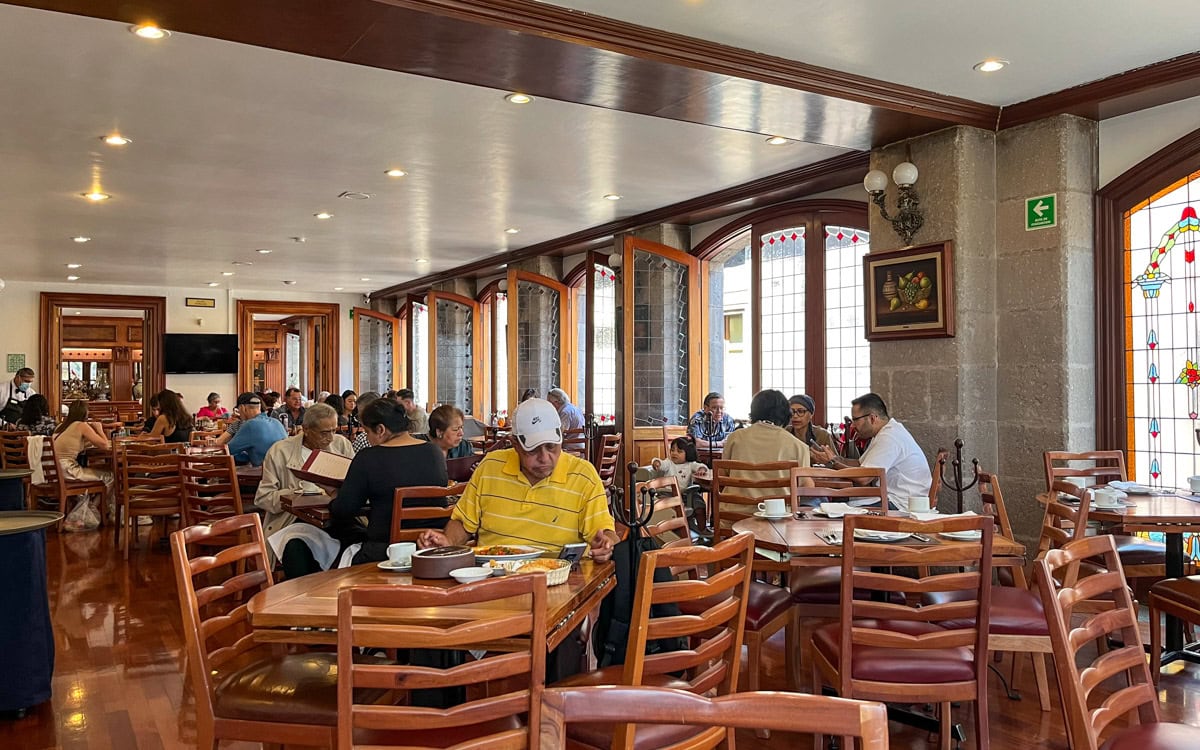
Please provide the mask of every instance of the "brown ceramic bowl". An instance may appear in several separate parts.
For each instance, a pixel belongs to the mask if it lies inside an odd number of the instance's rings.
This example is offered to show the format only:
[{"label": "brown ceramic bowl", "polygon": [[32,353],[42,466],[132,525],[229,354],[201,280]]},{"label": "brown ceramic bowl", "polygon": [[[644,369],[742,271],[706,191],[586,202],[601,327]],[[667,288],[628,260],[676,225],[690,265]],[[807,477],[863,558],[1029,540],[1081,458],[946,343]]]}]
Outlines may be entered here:
[{"label": "brown ceramic bowl", "polygon": [[461,568],[475,566],[475,556],[472,548],[460,546],[445,546],[416,551],[412,558],[412,577],[417,578],[435,579],[450,578],[450,571]]}]

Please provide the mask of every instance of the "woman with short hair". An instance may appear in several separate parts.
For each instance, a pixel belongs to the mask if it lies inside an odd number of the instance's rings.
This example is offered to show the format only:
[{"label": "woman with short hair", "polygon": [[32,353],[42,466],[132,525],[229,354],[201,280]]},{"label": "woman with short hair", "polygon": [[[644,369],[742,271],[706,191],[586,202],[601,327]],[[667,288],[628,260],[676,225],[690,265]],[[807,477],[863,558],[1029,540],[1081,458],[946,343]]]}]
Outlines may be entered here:
[{"label": "woman with short hair", "polygon": [[[790,423],[791,413],[787,397],[777,389],[762,390],[753,397],[750,409],[751,424],[745,428],[734,431],[725,441],[722,456],[723,460],[759,463],[786,461],[794,462],[800,467],[811,466],[808,446],[784,428]],[[778,492],[769,488],[741,488],[738,493],[752,496],[777,496]],[[747,473],[750,478],[770,479],[775,477],[764,472]]]},{"label": "woman with short hair", "polygon": [[451,404],[443,404],[435,409],[430,413],[428,423],[428,436],[431,442],[439,446],[443,451],[448,459],[468,457],[473,454],[473,447],[470,442],[463,439],[465,414],[461,410]]},{"label": "woman with short hair", "polygon": [[22,414],[15,426],[15,430],[27,431],[32,435],[52,436],[56,428],[56,422],[50,414],[48,401],[43,394],[34,394],[23,402]]},{"label": "woman with short hair", "polygon": [[207,405],[199,410],[196,415],[198,419],[207,419],[216,420],[225,418],[229,415],[229,411],[225,407],[221,406],[221,397],[219,393],[212,392],[207,395]]}]

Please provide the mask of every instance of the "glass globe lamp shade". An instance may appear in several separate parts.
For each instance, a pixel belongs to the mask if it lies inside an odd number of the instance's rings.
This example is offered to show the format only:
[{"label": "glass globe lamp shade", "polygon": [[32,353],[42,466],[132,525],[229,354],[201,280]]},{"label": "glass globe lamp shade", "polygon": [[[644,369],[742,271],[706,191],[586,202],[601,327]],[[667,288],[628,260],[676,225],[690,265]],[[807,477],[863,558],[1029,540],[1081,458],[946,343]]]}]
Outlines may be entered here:
[{"label": "glass globe lamp shade", "polygon": [[892,176],[893,181],[899,186],[906,187],[915,184],[918,178],[918,170],[916,166],[908,162],[903,162],[895,167]]},{"label": "glass globe lamp shade", "polygon": [[865,176],[863,184],[867,192],[872,193],[878,193],[886,190],[888,179],[886,174],[880,170],[872,170]]}]

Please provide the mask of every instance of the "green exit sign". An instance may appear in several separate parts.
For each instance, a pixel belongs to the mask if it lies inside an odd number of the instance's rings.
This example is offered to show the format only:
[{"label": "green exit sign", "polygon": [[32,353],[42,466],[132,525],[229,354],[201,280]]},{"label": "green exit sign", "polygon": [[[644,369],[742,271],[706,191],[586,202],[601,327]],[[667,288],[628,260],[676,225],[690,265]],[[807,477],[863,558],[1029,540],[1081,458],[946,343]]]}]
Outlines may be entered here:
[{"label": "green exit sign", "polygon": [[1053,227],[1057,226],[1056,193],[1025,199],[1025,227],[1026,231]]}]

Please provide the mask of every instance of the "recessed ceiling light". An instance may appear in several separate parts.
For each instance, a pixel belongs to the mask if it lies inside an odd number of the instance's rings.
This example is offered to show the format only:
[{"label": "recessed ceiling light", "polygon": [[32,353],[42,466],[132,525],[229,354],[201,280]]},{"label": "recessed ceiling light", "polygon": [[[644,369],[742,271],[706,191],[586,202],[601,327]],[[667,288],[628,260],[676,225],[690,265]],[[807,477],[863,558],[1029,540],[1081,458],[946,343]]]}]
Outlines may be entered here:
[{"label": "recessed ceiling light", "polygon": [[392,168],[385,171],[385,175],[395,178],[403,177],[407,174],[404,170],[396,168]]},{"label": "recessed ceiling light", "polygon": [[96,191],[91,191],[89,192],[81,193],[80,195],[93,202],[100,202],[108,199],[112,196],[108,194]]},{"label": "recessed ceiling light", "polygon": [[254,264],[249,261],[234,261],[230,264],[237,266],[250,266]]},{"label": "recessed ceiling light", "polygon": [[306,237],[302,236],[292,236],[288,238],[288,239],[295,243],[306,243]]},{"label": "recessed ceiling light", "polygon": [[88,242],[92,239],[86,236],[75,236],[70,239],[74,242],[80,244]]},{"label": "recessed ceiling light", "polygon": [[255,251],[259,254],[264,254],[262,255],[270,254],[272,251],[269,249],[264,248],[260,248]]},{"label": "recessed ceiling light", "polygon": [[425,258],[418,258],[414,261],[418,264],[426,264],[430,261],[429,260]]},{"label": "recessed ceiling light", "polygon": [[144,23],[129,27],[130,31],[137,36],[144,39],[156,40],[165,38],[171,35],[169,30],[162,29],[153,23]]},{"label": "recessed ceiling light", "polygon": [[327,220],[333,218],[334,214],[327,212],[319,212],[314,214],[314,217],[320,220]]},{"label": "recessed ceiling light", "polygon": [[107,135],[100,136],[100,139],[109,145],[118,146],[128,145],[133,140],[117,133]]},{"label": "recessed ceiling light", "polygon": [[206,283],[208,284],[206,285],[210,287],[215,287],[219,286],[219,282],[214,281]]},{"label": "recessed ceiling light", "polygon": [[784,145],[790,142],[790,139],[780,136],[771,136],[766,139],[766,143],[773,146]]},{"label": "recessed ceiling light", "polygon": [[286,285],[295,285],[297,282],[294,280],[284,280],[282,283]]},{"label": "recessed ceiling light", "polygon": [[987,73],[999,71],[1008,65],[1010,61],[996,58],[989,58],[978,63],[973,66],[974,71]]},{"label": "recessed ceiling light", "polygon": [[235,272],[229,271],[224,271],[226,272],[222,272],[222,276],[230,277],[231,276],[235,275]]},{"label": "recessed ceiling light", "polygon": [[621,199],[622,195],[611,193],[603,195],[603,199],[611,201],[617,201]]},{"label": "recessed ceiling light", "polygon": [[515,227],[510,227],[503,230],[507,234],[514,235],[519,233],[520,229]]},{"label": "recessed ceiling light", "polygon": [[68,281],[75,281],[79,280],[80,277],[76,275],[69,275],[66,277]]},{"label": "recessed ceiling light", "polygon": [[333,290],[336,291],[343,291],[344,287],[334,287]]},{"label": "recessed ceiling light", "polygon": [[362,277],[361,276],[360,281],[367,282],[371,281],[371,278],[369,277]]},{"label": "recessed ceiling light", "polygon": [[531,96],[521,93],[512,93],[506,96],[505,95],[505,100],[513,104],[526,104],[530,103],[534,100]]},{"label": "recessed ceiling light", "polygon": [[69,264],[65,264],[68,269],[77,269],[82,267],[82,264],[74,263],[67,263]]}]

